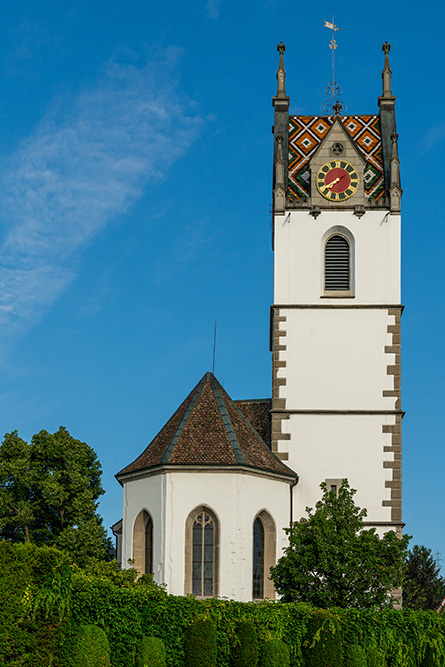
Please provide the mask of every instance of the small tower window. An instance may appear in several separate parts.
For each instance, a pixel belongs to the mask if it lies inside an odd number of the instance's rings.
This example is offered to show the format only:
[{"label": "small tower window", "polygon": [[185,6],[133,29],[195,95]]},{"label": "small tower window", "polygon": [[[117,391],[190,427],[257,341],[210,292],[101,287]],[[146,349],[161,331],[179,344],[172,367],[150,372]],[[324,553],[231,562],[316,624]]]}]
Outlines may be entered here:
[{"label": "small tower window", "polygon": [[328,239],[325,246],[324,269],[324,288],[325,294],[334,292],[336,293],[341,292],[350,294],[350,246],[348,241],[343,235],[335,234]]}]

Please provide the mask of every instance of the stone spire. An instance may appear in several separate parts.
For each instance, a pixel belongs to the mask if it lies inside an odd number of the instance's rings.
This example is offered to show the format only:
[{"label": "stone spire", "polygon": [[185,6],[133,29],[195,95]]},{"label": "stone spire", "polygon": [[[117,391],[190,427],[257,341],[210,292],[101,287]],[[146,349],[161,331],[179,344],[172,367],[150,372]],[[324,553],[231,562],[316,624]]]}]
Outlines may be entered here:
[{"label": "stone spire", "polygon": [[382,72],[383,89],[382,94],[383,98],[392,98],[391,85],[391,71],[389,61],[389,52],[391,48],[391,44],[386,41],[382,46],[382,50],[385,54],[385,59],[384,68]]},{"label": "stone spire", "polygon": [[279,64],[276,76],[277,80],[277,98],[286,98],[285,85],[285,81],[286,73],[284,67],[283,54],[286,48],[284,43],[280,42],[277,46],[277,50],[280,55],[279,60]]},{"label": "stone spire", "polygon": [[390,170],[390,208],[391,212],[399,212],[401,209],[401,198],[402,192],[400,180],[400,171],[398,151],[398,134],[394,131],[391,136],[392,146],[392,152]]},{"label": "stone spire", "polygon": [[277,94],[273,97],[274,117],[274,124],[273,128],[274,138],[273,192],[273,208],[274,212],[280,215],[284,214],[288,182],[288,157],[289,153],[288,149],[289,135],[289,98],[286,94],[285,87],[285,81],[286,73],[284,67],[283,55],[285,50],[285,45],[281,41],[277,46],[277,50],[279,54],[279,63],[276,76],[277,80]]},{"label": "stone spire", "polygon": [[396,132],[395,111],[395,103],[396,97],[392,94],[391,85],[391,71],[389,61],[389,53],[391,46],[387,41],[382,46],[382,50],[385,54],[384,68],[382,72],[382,78],[383,86],[382,95],[378,98],[378,102],[380,109],[380,115],[382,139],[383,161],[384,165],[385,185],[386,191],[389,192],[391,187],[391,167],[393,146],[392,145],[392,135]]},{"label": "stone spire", "polygon": [[283,157],[283,137],[281,133],[277,133],[276,142],[275,172],[274,177],[275,184],[274,191],[274,211],[276,215],[284,215],[285,211],[285,200],[286,196],[285,183],[285,165]]},{"label": "stone spire", "polygon": [[273,105],[277,111],[288,111],[289,105],[289,98],[286,94],[285,89],[285,81],[286,73],[284,67],[283,53],[285,52],[285,44],[281,41],[277,46],[277,50],[280,54],[279,59],[279,64],[276,76],[277,80],[277,95],[273,99]]}]

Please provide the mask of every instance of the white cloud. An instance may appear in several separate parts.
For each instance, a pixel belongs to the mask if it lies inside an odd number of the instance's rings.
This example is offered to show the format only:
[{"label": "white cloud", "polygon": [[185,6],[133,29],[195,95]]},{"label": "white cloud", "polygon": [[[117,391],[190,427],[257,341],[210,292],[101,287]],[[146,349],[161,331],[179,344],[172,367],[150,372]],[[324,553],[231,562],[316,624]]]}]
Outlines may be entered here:
[{"label": "white cloud", "polygon": [[76,251],[95,236],[113,217],[122,212],[138,197],[149,180],[161,177],[165,171],[189,146],[198,133],[201,121],[174,82],[172,68],[177,54],[172,50],[162,63],[152,62],[137,66],[111,62],[96,84],[71,97],[60,96],[34,133],[22,141],[14,154],[0,164],[0,175],[2,184],[0,228],[6,231],[0,245],[0,336],[4,342],[24,333],[38,321],[76,274]]},{"label": "white cloud", "polygon": [[206,13],[208,17],[214,20],[215,20],[219,17],[221,2],[221,0],[207,0],[206,3]]}]

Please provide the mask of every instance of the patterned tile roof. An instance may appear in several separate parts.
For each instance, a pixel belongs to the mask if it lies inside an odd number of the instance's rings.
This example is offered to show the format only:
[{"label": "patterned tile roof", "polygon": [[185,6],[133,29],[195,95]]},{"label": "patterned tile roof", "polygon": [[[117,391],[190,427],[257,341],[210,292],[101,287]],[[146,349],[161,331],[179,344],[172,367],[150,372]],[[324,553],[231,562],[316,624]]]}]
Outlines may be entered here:
[{"label": "patterned tile roof", "polygon": [[[325,138],[335,119],[331,116],[289,116],[289,168],[288,175],[289,183],[288,187],[290,201],[310,197],[310,179],[309,162],[321,142]],[[366,161],[364,172],[365,196],[369,198],[378,199],[384,195],[384,178],[382,144],[380,126],[380,119],[378,115],[369,115],[365,116],[342,116],[340,119],[346,131],[353,140],[358,150]]]},{"label": "patterned tile roof", "polygon": [[[126,474],[164,465],[193,466],[240,466],[275,473],[293,478],[297,475],[279,460],[266,445],[238,407],[211,373],[206,373],[165,425],[139,457],[116,475],[117,479]],[[265,401],[262,407],[253,407],[254,401],[249,401],[250,406],[243,406],[261,423],[260,411],[264,422],[265,405],[269,408]]]}]

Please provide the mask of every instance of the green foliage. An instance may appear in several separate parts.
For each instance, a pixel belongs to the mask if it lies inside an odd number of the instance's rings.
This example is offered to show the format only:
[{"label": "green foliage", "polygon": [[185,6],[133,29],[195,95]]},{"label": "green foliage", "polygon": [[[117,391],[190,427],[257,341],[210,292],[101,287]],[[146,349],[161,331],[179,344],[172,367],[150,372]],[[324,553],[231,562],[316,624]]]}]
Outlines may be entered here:
[{"label": "green foliage", "polygon": [[342,640],[341,636],[339,619],[328,611],[320,610],[315,610],[311,615],[304,647],[305,664],[308,667],[341,667],[343,660]]},{"label": "green foliage", "polygon": [[258,656],[259,652],[257,634],[254,625],[251,621],[245,620],[240,623],[236,628],[235,634],[232,643],[231,660],[233,667],[255,667],[258,663]]},{"label": "green foliage", "polygon": [[119,588],[126,587],[142,587],[155,593],[165,594],[165,584],[159,585],[154,582],[153,574],[145,574],[141,576],[139,572],[133,567],[129,567],[125,569],[121,569],[116,559],[107,562],[92,559],[85,567],[81,568],[73,565],[73,575],[74,581],[95,582],[107,582]]},{"label": "green foliage", "polygon": [[368,646],[366,651],[367,659],[367,663],[368,667],[386,667],[386,662],[384,653],[380,649],[379,647],[372,645]]},{"label": "green foliage", "polygon": [[18,542],[26,541],[39,545],[55,546],[67,552],[78,565],[85,565],[90,558],[107,559],[111,556],[112,547],[97,513],[98,499],[104,492],[100,483],[101,467],[94,451],[88,445],[73,438],[63,426],[53,434],[42,431],[33,436],[30,444],[21,439],[15,431],[6,435],[0,449],[0,538]]},{"label": "green foliage", "polygon": [[67,555],[52,548],[44,547],[40,548],[30,544],[13,544],[3,541],[0,545],[0,664],[28,667],[39,667],[50,664],[55,667],[60,664],[59,646],[68,621],[71,589],[71,569]]},{"label": "green foliage", "polygon": [[346,608],[363,608],[392,606],[387,591],[397,589],[402,582],[407,544],[410,538],[406,536],[399,540],[393,531],[387,533],[381,538],[376,534],[375,529],[364,530],[366,510],[357,508],[353,499],[356,490],[350,489],[347,480],[343,480],[337,495],[322,483],[323,497],[316,505],[316,511],[306,507],[308,515],[292,528],[286,529],[289,539],[289,545],[275,567],[271,568],[271,577],[284,602],[299,601],[307,602],[321,608],[339,607]]},{"label": "green foliage", "polygon": [[166,655],[164,642],[160,638],[143,636],[140,644],[138,650],[136,663],[137,667],[166,667]]},{"label": "green foliage", "polygon": [[260,666],[263,667],[289,667],[290,661],[289,649],[285,643],[279,639],[272,639],[265,643],[262,648]]},{"label": "green foliage", "polygon": [[199,615],[187,629],[185,637],[185,667],[216,667],[217,653],[216,628],[214,622],[207,616]]},{"label": "green foliage", "polygon": [[361,646],[357,644],[352,645],[347,647],[345,651],[345,667],[368,667],[368,663],[367,656],[365,650]]},{"label": "green foliage", "polygon": [[407,608],[418,609],[436,609],[445,595],[445,580],[440,574],[440,567],[436,565],[431,549],[429,549],[424,546],[415,545],[408,553],[407,560],[407,566],[404,577],[403,584],[403,606]]},{"label": "green foliage", "polygon": [[70,661],[72,667],[110,667],[110,648],[106,634],[101,628],[90,624],[81,627],[76,641],[74,645],[74,650]]}]

